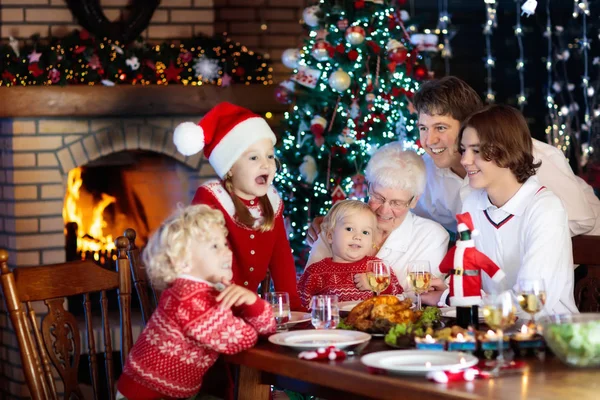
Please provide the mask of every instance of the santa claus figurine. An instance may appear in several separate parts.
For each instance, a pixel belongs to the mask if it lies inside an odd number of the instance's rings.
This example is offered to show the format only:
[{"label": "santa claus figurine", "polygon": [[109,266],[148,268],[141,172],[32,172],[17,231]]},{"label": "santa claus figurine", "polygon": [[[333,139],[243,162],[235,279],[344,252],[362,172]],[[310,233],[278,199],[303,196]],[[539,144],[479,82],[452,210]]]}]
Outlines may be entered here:
[{"label": "santa claus figurine", "polygon": [[487,256],[475,248],[474,241],[471,236],[476,236],[479,232],[475,230],[469,212],[457,215],[459,239],[454,247],[449,250],[439,266],[440,272],[450,276],[449,287],[449,305],[457,307],[457,324],[465,328],[472,326],[478,329],[478,307],[481,303],[482,271],[486,273],[493,281],[498,282],[505,278],[505,273]]}]

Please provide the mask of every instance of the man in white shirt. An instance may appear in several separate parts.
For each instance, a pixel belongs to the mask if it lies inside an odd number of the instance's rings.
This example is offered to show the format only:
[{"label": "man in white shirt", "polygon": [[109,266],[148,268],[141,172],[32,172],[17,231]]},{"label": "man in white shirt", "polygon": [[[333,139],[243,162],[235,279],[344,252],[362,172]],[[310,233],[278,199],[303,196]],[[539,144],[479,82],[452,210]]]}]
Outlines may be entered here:
[{"label": "man in white shirt", "polygon": [[[481,100],[475,91],[463,81],[451,76],[425,83],[414,97],[413,101],[419,117],[418,125],[421,145],[427,153],[424,157],[427,173],[426,188],[414,210],[415,214],[436,221],[453,233],[456,229],[455,215],[461,212],[463,201],[471,192],[465,170],[460,163],[461,157],[458,151],[456,142],[461,123],[472,113],[482,108]],[[567,211],[571,236],[583,234],[600,235],[600,202],[589,185],[573,173],[566,159],[560,150],[540,141],[533,139],[533,155],[536,161],[542,163],[537,173],[538,180],[561,199]]]}]

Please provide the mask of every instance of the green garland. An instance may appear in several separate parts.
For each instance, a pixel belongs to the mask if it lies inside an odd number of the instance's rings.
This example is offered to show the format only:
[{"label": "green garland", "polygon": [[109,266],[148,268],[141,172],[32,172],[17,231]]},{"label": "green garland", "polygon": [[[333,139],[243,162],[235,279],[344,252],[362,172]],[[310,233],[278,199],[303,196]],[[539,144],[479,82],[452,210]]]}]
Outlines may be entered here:
[{"label": "green garland", "polygon": [[49,44],[41,44],[38,37],[33,37],[33,43],[20,47],[18,42],[13,39],[7,44],[0,47],[0,86],[61,85],[87,85],[102,84],[108,86],[116,84],[144,85],[157,84],[173,84],[196,85],[208,84],[227,86],[233,83],[254,84],[272,84],[270,60],[223,35],[212,37],[200,36],[176,42],[153,45],[140,40],[123,47],[119,42],[96,38],[84,30],[76,30],[66,37],[51,40]]}]

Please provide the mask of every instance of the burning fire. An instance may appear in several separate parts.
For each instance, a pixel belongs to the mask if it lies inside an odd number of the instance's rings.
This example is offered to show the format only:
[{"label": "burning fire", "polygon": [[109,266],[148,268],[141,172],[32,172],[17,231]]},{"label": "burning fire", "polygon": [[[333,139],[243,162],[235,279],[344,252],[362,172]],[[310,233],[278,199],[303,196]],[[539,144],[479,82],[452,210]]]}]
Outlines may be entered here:
[{"label": "burning fire", "polygon": [[83,253],[88,252],[92,252],[96,255],[102,251],[110,251],[116,249],[112,235],[104,235],[103,230],[107,225],[103,218],[104,210],[110,205],[116,202],[116,198],[103,193],[100,200],[95,199],[93,195],[81,189],[83,182],[81,178],[82,168],[75,168],[69,172],[67,191],[64,204],[63,213],[63,219],[65,223],[73,222],[77,223],[78,228],[77,235],[77,251]]}]

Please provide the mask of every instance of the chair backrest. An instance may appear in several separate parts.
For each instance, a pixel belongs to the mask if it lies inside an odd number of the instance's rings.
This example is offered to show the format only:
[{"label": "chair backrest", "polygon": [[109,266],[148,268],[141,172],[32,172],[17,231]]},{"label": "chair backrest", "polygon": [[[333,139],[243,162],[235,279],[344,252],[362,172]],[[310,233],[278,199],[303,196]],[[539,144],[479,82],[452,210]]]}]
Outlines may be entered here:
[{"label": "chair backrest", "polygon": [[[83,295],[87,349],[89,357],[90,376],[96,399],[100,397],[99,393],[108,388],[107,398],[113,399],[115,381],[112,356],[113,349],[108,311],[108,291],[117,290],[119,303],[121,364],[124,364],[132,344],[130,305],[131,301],[131,281],[126,251],[129,243],[125,237],[118,237],[116,241],[118,252],[115,272],[101,267],[89,260],[42,266],[17,268],[12,272],[8,266],[8,252],[0,248],[0,278],[5,301],[17,337],[24,375],[33,400],[58,399],[52,368],[56,369],[64,384],[64,399],[84,399],[78,380],[78,372],[82,343],[78,322],[74,315],[64,309],[65,297]],[[94,331],[99,329],[93,325],[100,319],[92,319],[91,294],[100,293],[101,328],[107,383],[100,383]],[[40,326],[32,303],[43,301],[49,311],[42,319]]]},{"label": "chair backrest", "polygon": [[574,264],[586,265],[587,269],[587,274],[576,282],[575,287],[574,294],[577,307],[582,312],[600,312],[600,236],[579,235],[572,238]]},{"label": "chair backrest", "polygon": [[124,234],[129,242],[128,252],[127,250],[132,279],[140,304],[144,326],[146,325],[158,303],[158,294],[152,286],[147,276],[145,268],[141,260],[139,248],[135,245],[136,233],[134,229],[128,228]]}]

